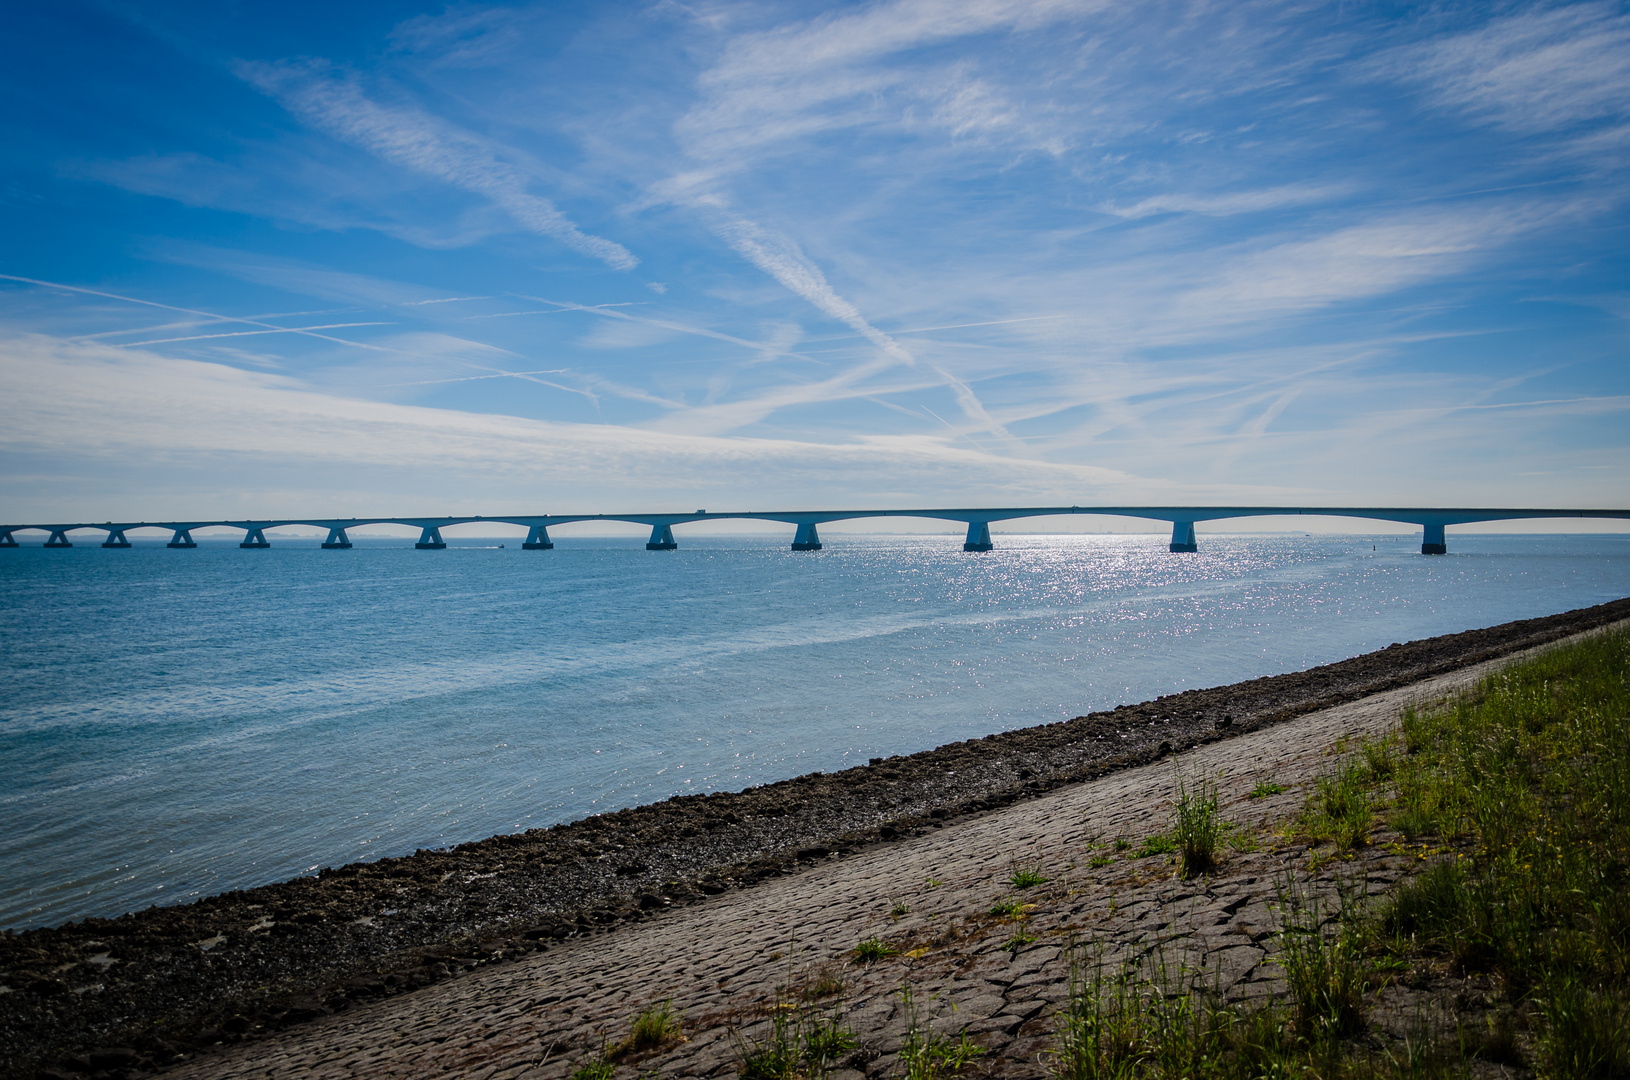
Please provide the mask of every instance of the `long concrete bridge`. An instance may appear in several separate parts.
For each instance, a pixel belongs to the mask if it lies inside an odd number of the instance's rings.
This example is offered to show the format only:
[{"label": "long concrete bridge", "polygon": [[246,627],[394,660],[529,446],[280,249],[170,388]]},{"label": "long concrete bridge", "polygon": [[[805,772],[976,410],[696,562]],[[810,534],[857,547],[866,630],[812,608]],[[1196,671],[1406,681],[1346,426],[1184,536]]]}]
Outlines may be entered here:
[{"label": "long concrete bridge", "polygon": [[104,532],[103,548],[130,548],[127,532],[145,527],[172,531],[169,548],[194,548],[192,530],[225,527],[244,531],[241,549],[269,549],[268,530],[292,525],[328,529],[323,549],[350,549],[349,529],[389,523],[422,530],[416,549],[445,549],[441,530],[457,525],[499,523],[525,527],[530,531],[521,547],[530,550],[552,549],[548,528],[579,522],[627,522],[651,527],[647,550],[675,550],[674,526],[713,520],[759,520],[781,522],[795,527],[792,551],[818,551],[822,547],[816,527],[835,521],[896,517],[954,521],[966,524],[965,552],[992,551],[991,523],[1037,517],[1092,515],[1141,518],[1172,523],[1170,552],[1196,552],[1195,523],[1251,517],[1280,516],[1348,517],[1417,525],[1422,528],[1421,554],[1446,554],[1446,527],[1478,522],[1531,519],[1630,519],[1629,509],[1229,506],[1072,506],[1007,508],[721,512],[630,514],[565,514],[522,516],[379,517],[342,519],[314,518],[240,520],[74,523],[0,525],[0,548],[20,546],[15,533],[33,531],[46,533],[45,548],[72,548],[69,533],[88,530]]}]

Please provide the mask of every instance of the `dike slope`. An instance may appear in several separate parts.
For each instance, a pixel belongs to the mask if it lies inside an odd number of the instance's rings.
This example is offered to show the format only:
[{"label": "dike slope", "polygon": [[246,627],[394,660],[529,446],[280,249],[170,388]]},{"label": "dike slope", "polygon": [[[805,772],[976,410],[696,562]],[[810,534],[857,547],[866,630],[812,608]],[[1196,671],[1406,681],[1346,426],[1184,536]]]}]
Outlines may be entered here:
[{"label": "dike slope", "polygon": [[792,872],[798,867],[908,836],[1201,745],[1267,728],[1307,713],[1401,687],[1629,618],[1629,600],[1404,644],[1304,671],[1183,693],[1053,724],[986,736],[831,774],[813,774],[740,792],[680,797],[559,826],[363,864],[166,908],[0,936],[0,1074],[26,1077],[51,1060],[111,1076],[165,1065],[204,1047],[256,1038],[347,1009],[354,1003],[415,990],[465,971],[552,948]]}]

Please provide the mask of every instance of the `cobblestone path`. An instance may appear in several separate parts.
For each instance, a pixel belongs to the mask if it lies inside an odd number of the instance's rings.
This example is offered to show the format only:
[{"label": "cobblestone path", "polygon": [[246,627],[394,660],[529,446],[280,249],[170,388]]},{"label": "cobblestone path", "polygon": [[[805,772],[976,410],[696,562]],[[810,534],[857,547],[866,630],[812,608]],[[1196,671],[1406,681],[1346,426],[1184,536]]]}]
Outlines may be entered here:
[{"label": "cobblestone path", "polygon": [[[1159,950],[1169,964],[1203,965],[1208,979],[1236,998],[1273,993],[1276,880],[1308,873],[1310,851],[1265,831],[1258,852],[1229,854],[1216,874],[1191,882],[1177,880],[1169,859],[1112,851],[1117,837],[1136,844],[1169,825],[1176,776],[1218,780],[1225,819],[1264,831],[1294,814],[1339,741],[1389,730],[1405,703],[1442,696],[1487,672],[1487,665],[1339,707],[888,843],[828,858],[776,880],[665,911],[645,922],[573,937],[541,953],[310,1023],[264,1040],[198,1058],[166,1074],[176,1080],[264,1077],[458,1077],[470,1080],[565,1077],[607,1043],[616,1044],[641,1008],[669,999],[682,1014],[685,1041],[619,1064],[618,1076],[724,1077],[737,1073],[741,1042],[766,1039],[772,1005],[842,981],[842,989],[813,998],[819,1009],[840,1011],[859,1036],[859,1048],[844,1058],[835,1080],[894,1075],[908,1013],[899,991],[909,985],[919,1025],[954,1037],[962,1031],[987,1051],[969,1071],[1001,1076],[1044,1074],[1055,1012],[1067,994],[1069,940],[1091,941],[1109,961]],[[1332,896],[1337,874],[1360,875],[1370,891],[1382,891],[1408,870],[1413,857],[1377,844],[1352,863],[1330,863],[1309,878],[1310,893]],[[855,945],[874,935],[900,952],[865,966],[853,963]],[[1015,867],[1036,869],[1047,882],[1018,891],[1008,884]],[[1025,905],[1023,922],[989,914],[993,905],[1011,897]],[[1283,793],[1251,801],[1246,795],[1263,780],[1286,785]]]}]

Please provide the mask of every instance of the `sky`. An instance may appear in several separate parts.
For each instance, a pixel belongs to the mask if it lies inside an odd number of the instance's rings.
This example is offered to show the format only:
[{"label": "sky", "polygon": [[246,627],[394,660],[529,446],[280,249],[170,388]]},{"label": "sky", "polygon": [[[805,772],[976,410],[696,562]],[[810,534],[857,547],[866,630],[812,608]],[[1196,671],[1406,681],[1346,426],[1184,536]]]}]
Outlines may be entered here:
[{"label": "sky", "polygon": [[849,4],[735,2],[127,4],[7,4],[0,70],[0,521],[1157,503],[1630,507],[1630,4],[894,0]]}]

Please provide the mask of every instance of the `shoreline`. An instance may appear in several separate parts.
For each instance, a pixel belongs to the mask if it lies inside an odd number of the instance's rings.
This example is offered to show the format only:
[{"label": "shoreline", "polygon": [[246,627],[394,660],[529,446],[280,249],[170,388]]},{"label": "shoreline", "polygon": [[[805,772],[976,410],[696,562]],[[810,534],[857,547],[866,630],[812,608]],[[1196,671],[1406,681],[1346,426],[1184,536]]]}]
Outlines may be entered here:
[{"label": "shoreline", "polygon": [[1312,669],[1178,694],[1065,721],[987,736],[828,774],[817,773],[732,793],[686,796],[542,829],[348,867],[174,906],[0,936],[0,1052],[6,1075],[22,1075],[50,1055],[116,1041],[156,1061],[188,1045],[221,1041],[224,1018],[243,1013],[269,1029],[315,1019],[357,1000],[416,989],[463,970],[550,948],[555,941],[602,933],[826,860],[830,854],[886,843],[1190,748],[1273,726],[1299,716],[1630,618],[1630,600],[1403,644]]}]

